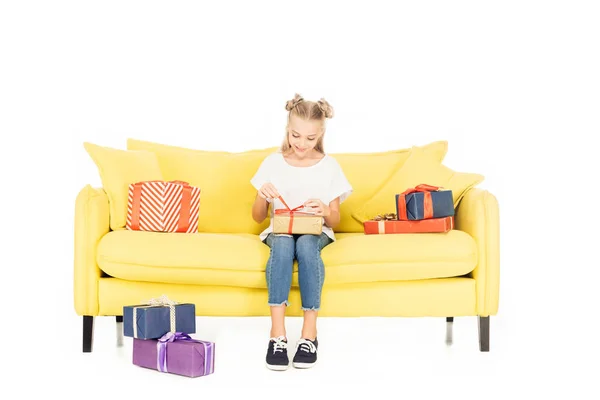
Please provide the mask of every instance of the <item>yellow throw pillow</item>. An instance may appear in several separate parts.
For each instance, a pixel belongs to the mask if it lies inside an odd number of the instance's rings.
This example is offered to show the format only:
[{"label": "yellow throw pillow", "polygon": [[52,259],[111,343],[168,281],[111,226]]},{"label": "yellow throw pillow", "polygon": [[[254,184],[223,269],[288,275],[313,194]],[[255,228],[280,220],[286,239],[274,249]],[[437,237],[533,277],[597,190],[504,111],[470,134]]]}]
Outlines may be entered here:
[{"label": "yellow throw pillow", "polygon": [[419,184],[428,184],[452,190],[455,209],[467,190],[484,181],[484,176],[479,174],[457,172],[445,166],[437,159],[420,147],[413,147],[408,158],[404,164],[385,184],[380,190],[360,207],[355,210],[352,215],[357,221],[361,223],[374,217],[379,214],[396,212],[395,195]]},{"label": "yellow throw pillow", "polygon": [[126,225],[128,190],[129,184],[142,181],[163,179],[158,160],[155,154],[147,151],[129,151],[105,147],[86,142],[83,146],[98,168],[103,187],[108,196],[110,207],[110,226],[112,230],[124,229]]},{"label": "yellow throw pillow", "polygon": [[263,160],[268,155],[276,151],[278,147],[254,150],[238,153],[233,153],[221,151],[206,151],[166,145],[132,139],[128,139],[127,145],[129,150],[145,150],[152,151],[157,157],[165,180],[182,180],[200,188],[199,232],[224,233],[251,233],[258,234],[269,225],[268,217],[262,224],[257,224],[252,218],[252,207],[256,194],[256,189],[251,185],[250,181]]},{"label": "yellow throw pillow", "polygon": [[[127,148],[130,150],[144,150],[159,153],[163,150],[178,150],[187,153],[191,152],[196,155],[201,154],[239,154],[241,153],[236,153],[224,151],[206,150],[194,149],[178,146],[170,145],[154,142],[128,138],[127,141]],[[278,147],[272,147],[274,148],[255,149],[244,152],[245,154],[257,152],[263,152],[269,150],[276,151]]]},{"label": "yellow throw pillow", "polygon": [[[335,230],[339,232],[364,232],[363,225],[354,219],[352,214],[382,188],[392,176],[407,160],[411,150],[411,148],[373,153],[335,153],[329,154],[338,161],[346,177],[353,188],[353,194],[340,205],[340,222]],[[441,163],[447,154],[448,146],[447,141],[437,141],[419,147]]]}]

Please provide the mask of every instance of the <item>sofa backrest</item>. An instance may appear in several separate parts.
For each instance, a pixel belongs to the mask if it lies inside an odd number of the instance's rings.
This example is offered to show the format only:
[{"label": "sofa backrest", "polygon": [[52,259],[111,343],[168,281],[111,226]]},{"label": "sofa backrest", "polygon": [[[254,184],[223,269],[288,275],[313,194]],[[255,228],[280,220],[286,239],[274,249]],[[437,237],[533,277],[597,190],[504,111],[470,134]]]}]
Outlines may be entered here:
[{"label": "sofa backrest", "polygon": [[[268,226],[269,219],[258,225],[252,218],[251,211],[256,195],[256,189],[250,184],[250,180],[266,156],[276,151],[276,147],[237,153],[198,150],[133,139],[129,139],[127,143],[128,150],[146,150],[156,154],[165,180],[183,180],[201,189],[199,220],[199,231],[215,233],[247,233],[258,234]],[[338,161],[353,188],[353,194],[340,206],[341,220],[336,232],[363,232],[363,225],[352,217],[352,212],[375,194],[385,183],[395,171],[401,167],[410,154],[410,149],[401,149],[392,151],[373,153],[328,153]],[[442,161],[447,152],[447,141],[437,141],[421,147]]]}]

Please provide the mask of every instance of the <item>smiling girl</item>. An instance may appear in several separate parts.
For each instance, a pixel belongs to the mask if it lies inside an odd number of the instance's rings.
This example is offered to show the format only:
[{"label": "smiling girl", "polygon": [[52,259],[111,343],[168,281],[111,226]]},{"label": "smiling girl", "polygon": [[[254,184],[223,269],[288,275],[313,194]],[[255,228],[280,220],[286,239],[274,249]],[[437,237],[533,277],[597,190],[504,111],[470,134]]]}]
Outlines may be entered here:
[{"label": "smiling girl", "polygon": [[[305,100],[298,94],[285,104],[288,115],[285,137],[280,150],[266,157],[251,180],[252,185],[258,190],[252,211],[253,220],[261,224],[270,212],[270,225],[260,235],[260,239],[271,249],[266,269],[266,279],[271,317],[271,331],[266,361],[268,369],[283,370],[288,368],[287,339],[285,327],[285,315],[292,278],[294,260],[298,261],[298,278],[304,317],[301,337],[297,343],[293,363],[295,368],[307,368],[313,366],[317,359],[318,342],[316,325],[317,315],[321,305],[321,295],[325,274],[321,253],[323,248],[336,240],[333,230],[340,221],[340,204],[352,193],[352,188],[337,161],[324,151],[325,121],[333,117],[333,109],[327,101],[322,98],[316,102]],[[291,209],[302,205],[323,219],[323,229],[321,235],[299,234],[273,234],[273,215],[275,209],[284,208],[280,195]]]}]

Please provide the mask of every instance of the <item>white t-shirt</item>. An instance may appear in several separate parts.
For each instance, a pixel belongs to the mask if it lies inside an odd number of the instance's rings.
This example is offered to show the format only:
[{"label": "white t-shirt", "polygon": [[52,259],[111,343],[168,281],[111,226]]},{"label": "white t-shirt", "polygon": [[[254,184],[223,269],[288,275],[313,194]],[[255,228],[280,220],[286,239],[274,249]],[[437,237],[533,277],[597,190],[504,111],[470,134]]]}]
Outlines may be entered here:
[{"label": "white t-shirt", "polygon": [[[272,183],[291,210],[310,199],[319,199],[327,205],[336,198],[340,196],[340,204],[350,195],[353,189],[344,174],[337,160],[327,154],[314,165],[306,167],[298,167],[290,165],[285,159],[282,152],[278,151],[267,156],[261,164],[250,182],[258,190],[267,182]],[[264,240],[273,229],[273,223],[274,209],[285,208],[284,204],[278,199],[273,199],[274,203],[270,209],[270,226],[260,234],[260,239]],[[326,225],[323,217],[323,230],[331,239],[335,240],[333,230]]]}]

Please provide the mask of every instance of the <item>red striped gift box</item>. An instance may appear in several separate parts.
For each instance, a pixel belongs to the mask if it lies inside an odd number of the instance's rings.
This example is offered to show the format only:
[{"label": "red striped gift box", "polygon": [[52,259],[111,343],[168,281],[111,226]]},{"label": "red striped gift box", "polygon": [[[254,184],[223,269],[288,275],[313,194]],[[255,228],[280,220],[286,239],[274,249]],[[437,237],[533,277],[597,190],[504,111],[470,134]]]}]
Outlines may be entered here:
[{"label": "red striped gift box", "polygon": [[129,185],[126,229],[131,230],[158,232],[170,232],[193,233],[197,232],[199,211],[200,189],[182,181],[144,181]]}]

